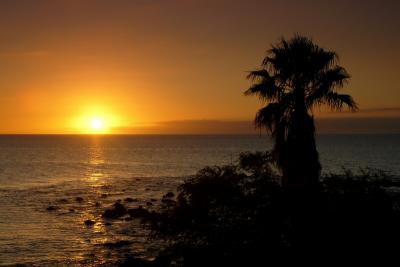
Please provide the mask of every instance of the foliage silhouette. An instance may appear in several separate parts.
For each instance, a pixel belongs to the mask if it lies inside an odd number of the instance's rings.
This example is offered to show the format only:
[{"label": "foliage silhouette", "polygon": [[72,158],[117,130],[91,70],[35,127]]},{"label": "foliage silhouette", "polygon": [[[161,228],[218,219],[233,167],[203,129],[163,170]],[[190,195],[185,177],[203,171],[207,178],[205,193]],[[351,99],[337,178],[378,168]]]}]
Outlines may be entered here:
[{"label": "foliage silhouette", "polygon": [[346,106],[355,111],[358,107],[350,95],[338,94],[337,89],[342,87],[348,81],[350,76],[345,69],[337,64],[338,57],[335,52],[322,49],[308,38],[297,35],[289,40],[282,39],[277,45],[272,46],[262,63],[261,68],[250,72],[247,77],[253,81],[253,85],[245,91],[245,95],[257,95],[261,101],[268,103],[256,113],[255,123],[257,127],[266,128],[275,140],[273,152],[278,165],[282,171],[282,182],[284,186],[303,189],[311,188],[317,185],[321,168],[315,142],[315,127],[312,112],[313,107],[325,104],[335,110],[339,110]]},{"label": "foliage silhouette", "polygon": [[[309,263],[321,263],[318,258],[325,257],[325,261],[357,259],[385,255],[398,251],[400,234],[400,198],[389,188],[400,185],[384,173],[366,170],[356,174],[346,170],[343,174],[330,174],[320,178],[321,169],[315,142],[315,125],[312,111],[314,107],[325,104],[334,109],[339,110],[346,106],[355,112],[357,106],[352,97],[336,92],[348,81],[349,76],[345,69],[337,64],[338,58],[335,52],[322,49],[306,37],[296,36],[288,41],[283,39],[269,51],[262,64],[261,69],[250,72],[248,76],[254,83],[244,94],[257,96],[267,105],[258,111],[255,120],[256,127],[266,128],[276,141],[272,152],[241,153],[236,164],[221,166],[205,167],[179,187],[177,195],[167,194],[163,196],[161,209],[148,214],[144,221],[150,226],[155,237],[161,237],[168,241],[168,245],[153,262],[126,261],[126,265],[145,266],[250,266],[279,265]],[[281,173],[274,172],[277,164]]]},{"label": "foliage silhouette", "polygon": [[278,263],[282,265],[292,260],[317,260],[316,255],[339,259],[343,259],[349,256],[355,258],[361,255],[365,258],[370,254],[386,253],[398,247],[394,241],[400,237],[398,226],[400,222],[398,207],[399,200],[389,194],[387,188],[393,185],[390,178],[381,173],[368,171],[355,174],[348,171],[343,174],[323,177],[320,191],[306,196],[288,191],[278,183],[279,176],[272,171],[273,161],[268,153],[243,153],[239,158],[239,162],[233,165],[208,167],[201,170],[193,177],[184,182],[180,187],[176,197],[164,197],[164,205],[160,212],[152,212],[147,221],[153,230],[154,236],[164,238],[170,242],[170,246],[160,253],[153,266],[257,266]]}]

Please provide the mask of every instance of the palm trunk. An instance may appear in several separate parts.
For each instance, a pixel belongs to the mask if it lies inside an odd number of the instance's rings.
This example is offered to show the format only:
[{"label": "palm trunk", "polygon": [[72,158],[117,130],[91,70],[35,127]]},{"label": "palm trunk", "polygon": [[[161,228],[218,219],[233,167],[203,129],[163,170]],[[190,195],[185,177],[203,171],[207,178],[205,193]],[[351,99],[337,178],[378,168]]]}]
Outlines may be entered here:
[{"label": "palm trunk", "polygon": [[317,148],[316,150],[314,118],[308,114],[304,100],[304,90],[298,90],[296,105],[294,114],[293,123],[291,126],[282,152],[285,153],[282,164],[282,184],[284,187],[291,188],[298,190],[308,190],[315,187],[318,184],[321,167],[319,162]]}]

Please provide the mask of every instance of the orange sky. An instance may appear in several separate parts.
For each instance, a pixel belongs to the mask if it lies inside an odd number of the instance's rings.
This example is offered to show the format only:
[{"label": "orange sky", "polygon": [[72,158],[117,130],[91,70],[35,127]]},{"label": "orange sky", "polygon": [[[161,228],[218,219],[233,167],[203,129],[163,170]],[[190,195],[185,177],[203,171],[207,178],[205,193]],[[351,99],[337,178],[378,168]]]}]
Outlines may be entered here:
[{"label": "orange sky", "polygon": [[[209,120],[228,121],[251,121],[259,105],[256,98],[244,97],[242,93],[250,84],[245,78],[247,71],[258,67],[267,48],[282,36],[290,37],[296,32],[310,36],[320,45],[338,52],[343,66],[352,74],[351,82],[343,92],[352,94],[361,107],[360,116],[400,117],[400,86],[398,80],[400,68],[399,1],[300,1],[156,0],[97,0],[36,0],[2,0],[0,7],[0,133],[87,133],[92,118],[100,117],[112,133],[135,133],[135,129],[150,128],[167,122]],[[340,115],[323,113],[322,117],[335,117]]]}]

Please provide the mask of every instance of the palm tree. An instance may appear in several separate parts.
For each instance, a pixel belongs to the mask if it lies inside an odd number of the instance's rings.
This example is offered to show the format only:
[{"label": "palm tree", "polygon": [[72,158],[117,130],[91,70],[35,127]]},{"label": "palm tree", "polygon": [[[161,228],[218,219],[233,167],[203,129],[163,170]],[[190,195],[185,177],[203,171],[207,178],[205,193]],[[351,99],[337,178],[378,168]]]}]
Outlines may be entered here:
[{"label": "palm tree", "polygon": [[255,119],[255,126],[261,128],[266,128],[275,141],[273,152],[276,162],[282,173],[282,185],[286,187],[306,189],[318,185],[321,168],[315,141],[315,130],[313,108],[325,104],[335,110],[341,110],[345,105],[352,111],[357,110],[357,105],[351,96],[337,93],[337,89],[342,88],[348,81],[350,77],[346,70],[337,64],[339,58],[335,52],[323,49],[317,45],[309,38],[297,35],[289,40],[282,39],[277,45],[273,45],[262,62],[261,68],[250,72],[247,77],[253,82],[252,86],[245,91],[245,95],[256,95],[266,105],[257,112]]}]

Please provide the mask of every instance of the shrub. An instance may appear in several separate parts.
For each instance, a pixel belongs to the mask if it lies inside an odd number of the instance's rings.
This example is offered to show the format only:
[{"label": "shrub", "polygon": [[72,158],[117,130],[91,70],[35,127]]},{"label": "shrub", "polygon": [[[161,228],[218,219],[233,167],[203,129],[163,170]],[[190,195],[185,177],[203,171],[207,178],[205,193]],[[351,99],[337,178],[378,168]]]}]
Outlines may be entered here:
[{"label": "shrub", "polygon": [[354,174],[348,171],[340,175],[331,174],[324,177],[320,191],[311,193],[289,191],[279,185],[279,177],[273,170],[273,164],[269,153],[242,153],[236,165],[205,167],[181,185],[175,198],[165,196],[162,201],[163,205],[161,211],[152,213],[149,221],[155,235],[170,241],[170,246],[160,254],[165,259],[186,266],[235,266],[242,265],[253,266],[260,262],[266,263],[288,259],[299,256],[311,259],[318,253],[332,257],[356,256],[356,252],[387,251],[394,248],[393,241],[400,237],[397,225],[400,221],[395,199],[384,188],[392,185],[390,179],[381,173],[364,171],[359,174]]}]

